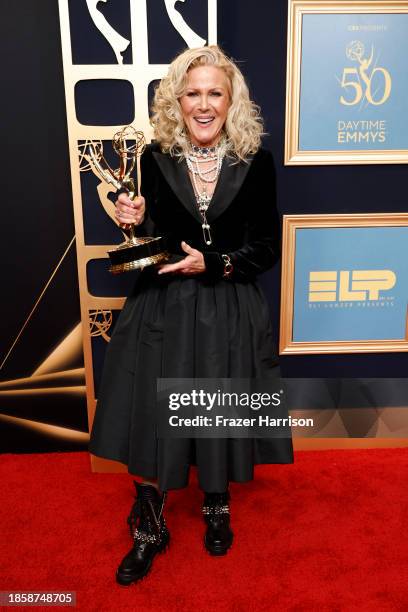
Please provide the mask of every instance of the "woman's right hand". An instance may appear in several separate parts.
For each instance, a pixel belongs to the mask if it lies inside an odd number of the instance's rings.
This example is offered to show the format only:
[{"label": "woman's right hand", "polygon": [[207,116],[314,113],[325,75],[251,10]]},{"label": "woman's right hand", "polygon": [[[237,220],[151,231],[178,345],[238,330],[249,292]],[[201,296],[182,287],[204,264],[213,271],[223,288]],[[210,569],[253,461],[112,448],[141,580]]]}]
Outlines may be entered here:
[{"label": "woman's right hand", "polygon": [[136,196],[134,200],[131,200],[126,193],[119,194],[116,204],[115,216],[119,224],[122,229],[130,229],[130,225],[139,225],[143,222],[145,213],[145,200],[143,196]]}]

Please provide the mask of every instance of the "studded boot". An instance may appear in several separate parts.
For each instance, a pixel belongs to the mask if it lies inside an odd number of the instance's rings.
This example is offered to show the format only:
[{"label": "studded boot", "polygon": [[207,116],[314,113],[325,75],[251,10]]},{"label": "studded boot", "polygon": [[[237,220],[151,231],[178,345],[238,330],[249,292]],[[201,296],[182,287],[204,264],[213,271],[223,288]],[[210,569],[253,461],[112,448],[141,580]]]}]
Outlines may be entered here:
[{"label": "studded boot", "polygon": [[134,481],[136,489],[136,497],[127,521],[130,529],[130,533],[134,541],[132,549],[125,555],[116,572],[116,579],[119,584],[126,586],[143,578],[149,571],[156,554],[165,551],[169,543],[170,535],[165,523],[163,512],[166,496],[166,491],[161,496],[154,486],[145,484],[140,484]]},{"label": "studded boot", "polygon": [[212,555],[224,555],[231,546],[233,538],[233,533],[230,527],[230,510],[228,502],[231,499],[228,491],[224,493],[205,493],[204,501],[202,509],[207,528],[204,538],[205,549]]}]

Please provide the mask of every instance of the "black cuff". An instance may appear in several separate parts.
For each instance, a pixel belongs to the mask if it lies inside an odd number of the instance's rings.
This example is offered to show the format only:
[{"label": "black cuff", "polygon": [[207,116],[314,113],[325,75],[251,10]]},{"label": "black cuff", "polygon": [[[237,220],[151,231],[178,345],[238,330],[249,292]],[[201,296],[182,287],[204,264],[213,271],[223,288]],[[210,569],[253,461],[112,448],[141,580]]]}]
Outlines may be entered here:
[{"label": "black cuff", "polygon": [[149,215],[147,210],[145,210],[145,214],[142,223],[134,227],[135,236],[140,237],[149,237],[147,236],[154,237],[154,225]]},{"label": "black cuff", "polygon": [[212,252],[203,252],[204,260],[206,267],[206,275],[209,279],[214,280],[218,280],[222,278],[224,273],[224,263],[220,253],[210,251]]}]

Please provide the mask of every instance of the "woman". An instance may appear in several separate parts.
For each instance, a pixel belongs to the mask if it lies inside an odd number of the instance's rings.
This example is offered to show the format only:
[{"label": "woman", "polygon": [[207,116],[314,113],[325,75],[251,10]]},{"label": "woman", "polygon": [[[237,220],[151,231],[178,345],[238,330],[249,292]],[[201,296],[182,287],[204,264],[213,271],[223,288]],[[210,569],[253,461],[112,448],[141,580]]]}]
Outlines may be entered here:
[{"label": "woman", "polygon": [[117,569],[117,582],[127,585],[146,575],[157,552],[164,550],[170,539],[163,512],[167,490],[188,486],[189,465],[197,464],[199,486],[204,492],[203,512],[206,523],[205,547],[213,555],[225,554],[232,543],[228,481],[245,482],[252,479],[254,463],[289,463],[293,461],[291,439],[157,439],[156,428],[156,378],[225,378],[244,377],[264,378],[278,376],[278,368],[266,301],[256,281],[257,275],[271,267],[279,258],[279,221],[275,203],[274,167],[271,153],[261,148],[262,121],[239,69],[215,46],[186,50],[174,60],[155,92],[152,121],[156,140],[142,154],[142,196],[133,202],[123,194],[118,197],[116,216],[123,227],[136,222],[140,234],[165,236],[173,257],[168,263],[143,270],[119,317],[106,355],[103,379],[89,447],[93,454],[127,463],[129,473],[143,477],[143,483],[135,482],[137,493],[128,520],[134,544]]}]

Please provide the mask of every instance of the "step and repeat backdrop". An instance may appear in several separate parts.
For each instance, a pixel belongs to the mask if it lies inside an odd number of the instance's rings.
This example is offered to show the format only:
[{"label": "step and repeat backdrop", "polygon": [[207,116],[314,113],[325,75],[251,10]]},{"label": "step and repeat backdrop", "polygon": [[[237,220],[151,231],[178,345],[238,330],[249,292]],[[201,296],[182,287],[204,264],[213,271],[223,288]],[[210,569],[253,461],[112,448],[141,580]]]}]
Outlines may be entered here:
[{"label": "step and repeat backdrop", "polygon": [[[125,238],[114,219],[115,186],[102,181],[89,157],[89,143],[95,143],[113,169],[119,165],[112,147],[112,136],[130,123],[150,141],[149,106],[155,86],[176,54],[186,48],[218,43],[239,63],[266,121],[265,145],[273,152],[277,169],[277,198],[283,226],[282,267],[262,277],[279,343],[283,375],[300,379],[292,406],[315,417],[313,432],[294,431],[298,448],[408,445],[408,419],[406,413],[408,350],[407,306],[408,302],[408,206],[405,187],[408,156],[408,122],[405,112],[408,79],[403,60],[408,42],[408,2],[339,2],[287,0],[249,2],[245,0],[65,0],[48,0],[34,11],[28,2],[10,6],[10,19],[24,20],[27,35],[17,45],[10,32],[10,42],[20,78],[10,69],[9,80],[15,93],[33,88],[32,100],[17,101],[8,127],[13,154],[20,152],[20,140],[28,134],[17,117],[24,111],[29,118],[30,196],[22,192],[15,222],[30,219],[20,238],[29,250],[20,247],[6,281],[11,288],[4,323],[0,376],[0,422],[3,452],[85,449],[96,405],[105,350],[126,295],[134,285],[136,272],[111,276],[107,252]],[[15,199],[13,165],[9,162],[7,202]],[[117,470],[119,465],[92,457],[94,469]],[[17,238],[10,236],[7,254]]]}]

